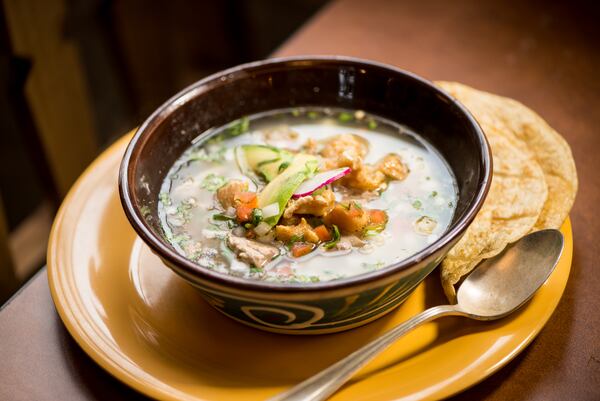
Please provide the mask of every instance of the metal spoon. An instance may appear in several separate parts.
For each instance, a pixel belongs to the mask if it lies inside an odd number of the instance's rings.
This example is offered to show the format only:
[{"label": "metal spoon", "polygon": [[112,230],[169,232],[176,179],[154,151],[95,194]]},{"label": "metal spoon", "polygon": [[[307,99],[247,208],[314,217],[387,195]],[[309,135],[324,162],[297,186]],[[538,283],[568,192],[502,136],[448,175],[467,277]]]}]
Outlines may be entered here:
[{"label": "metal spoon", "polygon": [[443,316],[461,316],[484,321],[499,319],[512,313],[529,300],[550,275],[559,260],[563,247],[563,236],[559,231],[549,229],[532,233],[510,246],[500,254],[481,263],[465,280],[458,290],[456,305],[443,305],[430,308],[394,328],[326,369],[297,385],[291,389],[270,399],[270,401],[313,401],[326,399],[344,384],[359,369],[399,338],[417,326]]}]

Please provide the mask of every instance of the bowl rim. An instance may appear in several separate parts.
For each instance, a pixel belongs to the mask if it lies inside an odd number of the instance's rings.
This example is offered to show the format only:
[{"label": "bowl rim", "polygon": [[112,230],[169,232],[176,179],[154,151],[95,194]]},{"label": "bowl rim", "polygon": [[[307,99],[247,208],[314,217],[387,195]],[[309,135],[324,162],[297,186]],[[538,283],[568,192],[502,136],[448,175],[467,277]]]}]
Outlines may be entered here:
[{"label": "bowl rim", "polygon": [[[179,269],[186,273],[184,278],[196,277],[228,287],[267,293],[285,293],[315,292],[347,288],[379,280],[406,270],[429,258],[463,234],[481,208],[491,186],[492,168],[492,156],[490,146],[484,133],[477,121],[463,105],[446,92],[429,81],[413,73],[385,63],[353,57],[334,55],[301,55],[297,56],[272,58],[241,64],[210,75],[184,88],[162,104],[139,126],[125,151],[120,166],[118,180],[119,193],[123,209],[131,225],[146,244],[168,264],[171,269],[180,275]],[[483,175],[475,198],[464,213],[441,237],[418,252],[402,260],[375,271],[336,280],[313,283],[279,283],[247,279],[213,271],[191,261],[168,247],[146,222],[140,210],[136,207],[131,198],[132,183],[127,176],[132,165],[131,160],[134,149],[150,135],[153,128],[157,126],[173,111],[212,87],[212,84],[225,84],[236,77],[243,78],[249,72],[267,67],[293,65],[299,63],[317,65],[335,64],[340,62],[378,68],[409,77],[432,90],[462,112],[475,131],[482,157],[480,163],[483,170]]]}]

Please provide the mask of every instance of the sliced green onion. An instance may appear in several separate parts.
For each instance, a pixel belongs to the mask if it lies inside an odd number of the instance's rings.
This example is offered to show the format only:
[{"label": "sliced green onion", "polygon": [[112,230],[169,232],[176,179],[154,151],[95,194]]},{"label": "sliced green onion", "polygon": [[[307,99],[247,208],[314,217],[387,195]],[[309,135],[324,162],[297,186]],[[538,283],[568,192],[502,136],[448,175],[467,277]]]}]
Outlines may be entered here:
[{"label": "sliced green onion", "polygon": [[338,227],[335,225],[332,226],[333,230],[333,239],[323,245],[325,249],[329,250],[336,246],[336,245],[339,241],[341,237]]}]

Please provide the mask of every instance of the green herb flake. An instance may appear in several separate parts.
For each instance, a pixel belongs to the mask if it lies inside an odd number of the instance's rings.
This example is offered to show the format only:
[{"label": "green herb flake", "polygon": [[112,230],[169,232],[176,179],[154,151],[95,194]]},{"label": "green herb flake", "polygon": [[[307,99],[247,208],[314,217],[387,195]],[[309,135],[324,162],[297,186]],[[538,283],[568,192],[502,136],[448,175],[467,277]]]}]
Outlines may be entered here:
[{"label": "green herb flake", "polygon": [[355,201],[351,202],[354,204],[355,208],[361,210],[363,209],[361,204]]},{"label": "green herb flake", "polygon": [[231,136],[238,136],[248,131],[249,129],[250,121],[248,117],[244,117],[231,123],[227,128],[227,133]]},{"label": "green herb flake", "polygon": [[303,235],[293,235],[288,242],[288,245],[292,245],[297,242],[299,242],[303,240]]},{"label": "green herb flake", "polygon": [[338,121],[344,123],[352,121],[354,117],[351,113],[345,112],[341,112],[338,116]]},{"label": "green herb flake", "polygon": [[175,216],[181,220],[185,223],[188,223],[190,218],[191,213],[190,211],[193,207],[193,205],[189,203],[185,202],[181,202],[177,207],[176,209]]},{"label": "green herb flake", "polygon": [[376,129],[378,125],[376,121],[372,120],[369,120],[367,125],[370,130],[372,130]]},{"label": "green herb flake", "polygon": [[291,112],[292,116],[297,117],[299,117],[301,115],[301,111],[298,109],[293,109]]},{"label": "green herb flake", "polygon": [[417,210],[422,208],[422,202],[420,200],[416,200],[412,202],[412,204],[413,208],[417,209]]},{"label": "green herb flake", "polygon": [[433,192],[429,195],[433,198],[435,197],[439,194],[438,193],[437,191],[431,191]]},{"label": "green herb flake", "polygon": [[173,242],[175,243],[181,247],[185,246],[188,241],[192,239],[191,238],[189,235],[185,234],[181,233],[183,234],[179,234],[172,237],[171,242]]},{"label": "green herb flake", "polygon": [[365,237],[373,237],[377,235],[382,232],[385,228],[385,224],[380,224],[382,225],[377,225],[367,226],[363,231],[362,236]]},{"label": "green herb flake", "polygon": [[235,221],[235,217],[234,217],[219,213],[212,215],[213,220],[218,221]]},{"label": "green herb flake", "polygon": [[159,194],[159,201],[165,206],[170,206],[171,204],[171,200],[169,194],[165,192],[163,192]]},{"label": "green herb flake", "polygon": [[376,261],[378,262],[370,263],[365,262],[361,263],[361,267],[363,267],[363,269],[370,271],[372,271],[380,269],[385,266],[385,263],[382,261]]},{"label": "green herb flake", "polygon": [[454,202],[449,202],[448,205],[449,208],[452,208],[454,206],[453,203]]},{"label": "green herb flake", "polygon": [[214,136],[205,142],[209,145],[215,145],[221,143],[224,139],[224,138],[222,134],[219,134]]},{"label": "green herb flake", "polygon": [[258,268],[254,266],[250,267],[250,274],[260,274],[262,273],[262,269]]},{"label": "green herb flake", "polygon": [[196,161],[200,161],[214,163],[222,163],[225,159],[227,148],[222,145],[220,146],[211,146],[210,151],[205,148],[201,148],[197,150],[191,154],[188,160],[191,162]]},{"label": "green herb flake", "polygon": [[318,112],[314,111],[310,111],[307,113],[307,117],[310,119],[315,119],[319,117],[319,116]]},{"label": "green herb flake", "polygon": [[199,187],[206,189],[211,192],[215,192],[228,181],[225,177],[210,173],[204,177]]},{"label": "green herb flake", "polygon": [[333,232],[332,240],[331,240],[323,245],[324,249],[330,250],[331,249],[336,246],[336,245],[339,241],[341,237],[340,232],[337,226],[332,224]]},{"label": "green herb flake", "polygon": [[261,209],[259,208],[254,208],[251,214],[251,221],[252,225],[256,226],[261,222],[263,218],[263,214]]},{"label": "green herb flake", "polygon": [[151,211],[148,205],[145,205],[140,208],[140,212],[141,212],[143,217],[145,218],[149,216],[151,212]]}]

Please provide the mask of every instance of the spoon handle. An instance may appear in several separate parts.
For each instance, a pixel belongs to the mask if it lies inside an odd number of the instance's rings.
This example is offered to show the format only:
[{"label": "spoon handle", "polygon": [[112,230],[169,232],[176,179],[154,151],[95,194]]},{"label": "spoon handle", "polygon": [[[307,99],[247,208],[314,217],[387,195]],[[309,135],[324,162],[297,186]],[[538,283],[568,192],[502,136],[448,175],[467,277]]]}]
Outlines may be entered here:
[{"label": "spoon handle", "polygon": [[422,324],[443,316],[456,315],[462,315],[461,311],[453,305],[441,305],[426,310],[392,329],[319,373],[298,384],[289,390],[269,399],[269,401],[316,401],[326,399],[351,378],[353,374],[365,365],[378,354],[409,331]]}]

